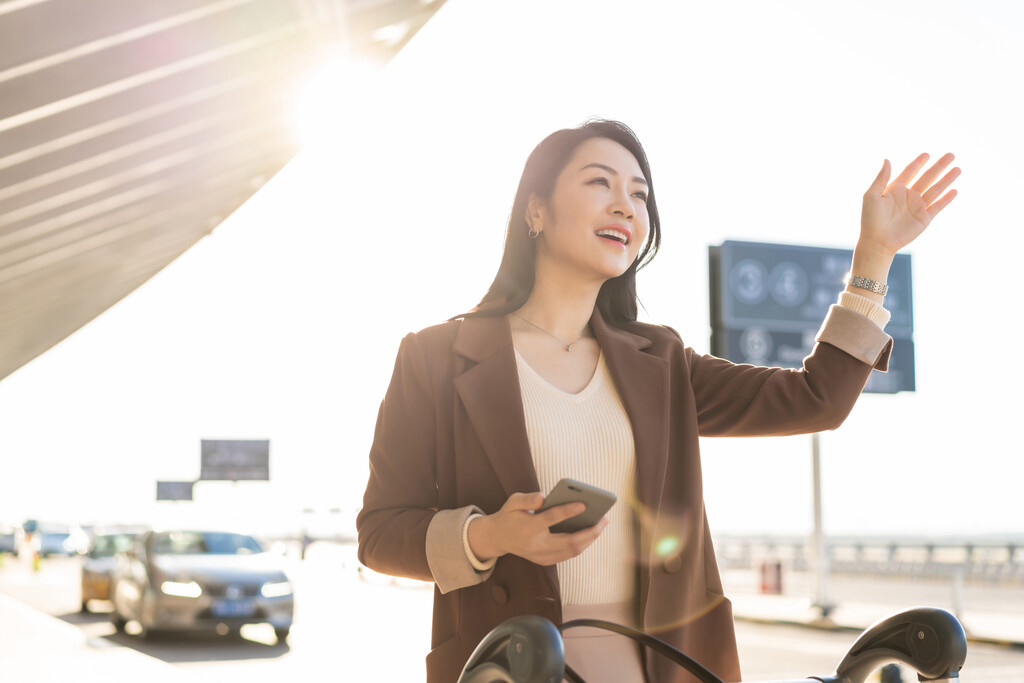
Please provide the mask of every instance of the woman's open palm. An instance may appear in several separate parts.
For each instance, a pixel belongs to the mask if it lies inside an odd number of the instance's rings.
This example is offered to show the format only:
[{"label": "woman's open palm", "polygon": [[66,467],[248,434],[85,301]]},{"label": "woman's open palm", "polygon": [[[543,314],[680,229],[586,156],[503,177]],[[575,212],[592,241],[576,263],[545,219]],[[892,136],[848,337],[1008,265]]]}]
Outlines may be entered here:
[{"label": "woman's open palm", "polygon": [[909,185],[928,160],[929,154],[920,154],[890,183],[891,166],[888,160],[884,161],[882,169],[864,195],[862,213],[861,240],[867,240],[893,255],[917,238],[928,226],[933,218],[955,198],[957,190],[945,191],[960,174],[960,169],[955,167],[939,179],[940,174],[954,159],[954,154],[945,154],[921,175],[913,185]]}]

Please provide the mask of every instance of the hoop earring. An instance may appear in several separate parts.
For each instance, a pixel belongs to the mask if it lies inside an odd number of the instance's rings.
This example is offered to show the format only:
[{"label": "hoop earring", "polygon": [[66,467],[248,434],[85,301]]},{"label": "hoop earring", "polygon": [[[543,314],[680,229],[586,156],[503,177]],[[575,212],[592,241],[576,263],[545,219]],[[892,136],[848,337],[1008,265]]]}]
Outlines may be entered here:
[{"label": "hoop earring", "polygon": [[531,227],[529,231],[528,232],[529,237],[532,239],[537,239],[540,234],[541,231],[535,228],[536,227]]}]

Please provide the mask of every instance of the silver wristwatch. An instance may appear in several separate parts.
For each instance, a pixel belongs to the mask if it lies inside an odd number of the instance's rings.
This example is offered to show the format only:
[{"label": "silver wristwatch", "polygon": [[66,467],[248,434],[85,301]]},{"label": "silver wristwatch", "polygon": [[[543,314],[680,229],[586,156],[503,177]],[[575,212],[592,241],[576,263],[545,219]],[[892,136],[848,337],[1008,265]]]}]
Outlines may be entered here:
[{"label": "silver wristwatch", "polygon": [[888,290],[888,284],[880,282],[857,275],[849,274],[844,283],[859,288],[865,289],[878,294],[885,296]]}]

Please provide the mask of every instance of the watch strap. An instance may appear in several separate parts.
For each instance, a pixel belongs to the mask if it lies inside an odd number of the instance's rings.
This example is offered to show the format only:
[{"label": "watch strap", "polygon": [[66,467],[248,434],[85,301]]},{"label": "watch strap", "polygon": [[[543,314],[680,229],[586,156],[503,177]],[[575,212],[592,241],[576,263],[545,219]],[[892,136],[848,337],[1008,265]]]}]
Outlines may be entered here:
[{"label": "watch strap", "polygon": [[888,290],[888,284],[857,275],[851,274],[847,276],[846,284],[873,292],[885,296]]}]

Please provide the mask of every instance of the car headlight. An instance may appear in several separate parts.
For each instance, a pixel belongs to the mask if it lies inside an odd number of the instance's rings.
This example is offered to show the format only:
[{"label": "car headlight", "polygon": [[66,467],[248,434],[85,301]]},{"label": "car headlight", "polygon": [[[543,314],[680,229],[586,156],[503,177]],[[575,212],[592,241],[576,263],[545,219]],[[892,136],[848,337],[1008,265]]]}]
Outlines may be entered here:
[{"label": "car headlight", "polygon": [[161,585],[161,591],[168,595],[189,598],[197,598],[202,594],[202,590],[199,584],[194,581],[180,582],[182,581],[164,581]]},{"label": "car headlight", "polygon": [[293,594],[293,589],[291,584],[288,580],[280,582],[268,582],[263,584],[260,591],[264,598],[273,598],[286,596]]}]

